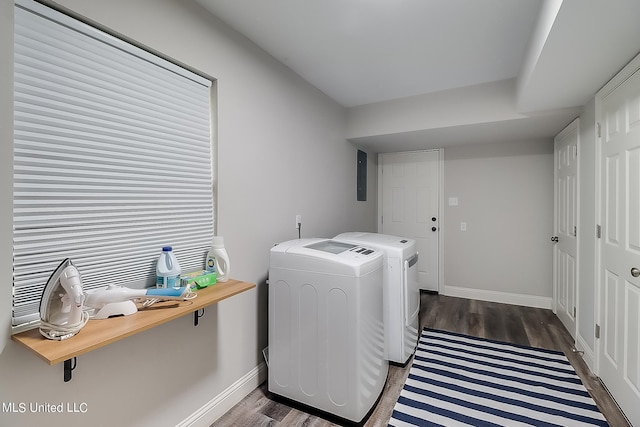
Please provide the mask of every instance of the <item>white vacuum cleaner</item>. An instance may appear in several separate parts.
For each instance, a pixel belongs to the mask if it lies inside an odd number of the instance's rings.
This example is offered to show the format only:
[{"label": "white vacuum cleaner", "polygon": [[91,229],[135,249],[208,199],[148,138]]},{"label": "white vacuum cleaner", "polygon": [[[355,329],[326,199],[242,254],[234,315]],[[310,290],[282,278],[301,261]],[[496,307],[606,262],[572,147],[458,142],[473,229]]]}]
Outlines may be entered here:
[{"label": "white vacuum cleaner", "polygon": [[103,288],[83,292],[80,275],[74,264],[67,258],[56,268],[46,283],[40,303],[40,313],[41,321],[40,332],[44,337],[54,340],[63,340],[71,337],[80,332],[89,319],[104,319],[134,314],[138,311],[136,302],[143,303],[143,307],[147,307],[158,301],[176,300],[180,301],[192,299],[197,296],[188,286],[177,288],[165,288],[135,289],[114,285],[110,285]]}]

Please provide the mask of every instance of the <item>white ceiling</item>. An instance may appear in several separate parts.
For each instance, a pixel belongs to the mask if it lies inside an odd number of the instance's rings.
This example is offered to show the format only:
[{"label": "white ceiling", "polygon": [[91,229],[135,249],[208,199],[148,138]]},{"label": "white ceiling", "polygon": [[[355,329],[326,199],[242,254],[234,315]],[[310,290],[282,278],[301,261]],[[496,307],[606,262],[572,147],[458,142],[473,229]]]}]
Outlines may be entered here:
[{"label": "white ceiling", "polygon": [[490,123],[478,123],[479,137],[474,137],[474,126],[469,124],[424,129],[424,135],[414,130],[386,135],[356,135],[350,139],[380,151],[401,151],[409,149],[434,148],[419,142],[434,134],[444,142],[468,138],[459,143],[497,141],[509,138],[550,138],[578,115],[576,107],[581,107],[619,70],[640,51],[640,0],[304,0],[196,0],[221,20],[251,40],[337,102],[347,108],[419,95],[429,94],[510,79],[517,79],[513,95],[513,110],[522,116],[522,120],[510,121],[508,127],[496,122],[494,139]]}]

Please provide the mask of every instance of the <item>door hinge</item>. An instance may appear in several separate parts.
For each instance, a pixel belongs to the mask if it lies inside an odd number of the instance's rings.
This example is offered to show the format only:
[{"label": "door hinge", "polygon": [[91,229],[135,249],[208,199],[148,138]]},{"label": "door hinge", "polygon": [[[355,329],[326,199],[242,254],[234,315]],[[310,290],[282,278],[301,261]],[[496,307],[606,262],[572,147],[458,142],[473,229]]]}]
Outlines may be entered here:
[{"label": "door hinge", "polygon": [[385,223],[384,222],[384,218],[385,217],[381,216],[381,224]]},{"label": "door hinge", "polygon": [[596,124],[597,133],[597,137],[601,137],[601,125],[598,121]]},{"label": "door hinge", "polygon": [[573,147],[574,151],[573,149],[574,153],[574,159],[577,158],[578,154],[578,149],[577,145],[574,145]]},{"label": "door hinge", "polygon": [[576,315],[576,308],[574,305],[573,310],[573,316],[575,319]]},{"label": "door hinge", "polygon": [[574,226],[573,235],[575,237],[577,237],[577,226]]},{"label": "door hinge", "polygon": [[596,225],[596,236],[599,240],[601,237],[601,227],[600,225]]},{"label": "door hinge", "polygon": [[598,339],[600,338],[600,325],[596,324],[595,327],[595,338]]}]

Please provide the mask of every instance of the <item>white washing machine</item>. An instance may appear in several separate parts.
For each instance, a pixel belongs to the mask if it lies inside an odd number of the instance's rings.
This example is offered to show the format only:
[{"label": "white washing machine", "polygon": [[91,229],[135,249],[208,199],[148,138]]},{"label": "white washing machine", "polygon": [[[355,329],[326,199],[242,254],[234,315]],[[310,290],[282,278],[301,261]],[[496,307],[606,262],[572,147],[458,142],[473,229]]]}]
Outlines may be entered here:
[{"label": "white washing machine", "polygon": [[389,366],[384,353],[384,337],[382,287],[383,253],[365,246],[324,239],[299,239],[278,244],[271,249],[269,279],[269,358],[268,381],[269,391],[276,394],[356,423],[362,421],[372,408],[383,390]]},{"label": "white washing machine", "polygon": [[351,243],[369,246],[384,253],[385,257],[385,265],[383,277],[384,312],[386,352],[389,361],[401,364],[405,364],[414,353],[419,335],[419,320],[420,294],[418,278],[418,254],[415,240],[384,234],[360,232],[349,232],[338,235],[334,239]]}]

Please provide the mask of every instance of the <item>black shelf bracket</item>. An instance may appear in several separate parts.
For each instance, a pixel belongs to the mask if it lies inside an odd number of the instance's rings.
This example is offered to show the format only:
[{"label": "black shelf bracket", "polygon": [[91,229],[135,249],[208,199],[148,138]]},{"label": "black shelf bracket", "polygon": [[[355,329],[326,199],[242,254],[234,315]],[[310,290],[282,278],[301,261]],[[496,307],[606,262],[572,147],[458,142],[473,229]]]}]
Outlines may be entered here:
[{"label": "black shelf bracket", "polygon": [[72,378],[72,371],[76,368],[77,364],[77,359],[78,358],[74,357],[72,359],[68,359],[64,361],[64,382],[69,382]]},{"label": "black shelf bracket", "polygon": [[202,308],[201,311],[202,314],[200,314],[200,310],[198,310],[194,311],[194,326],[198,326],[199,322],[199,320],[202,316],[203,318],[205,313],[205,308]]}]

